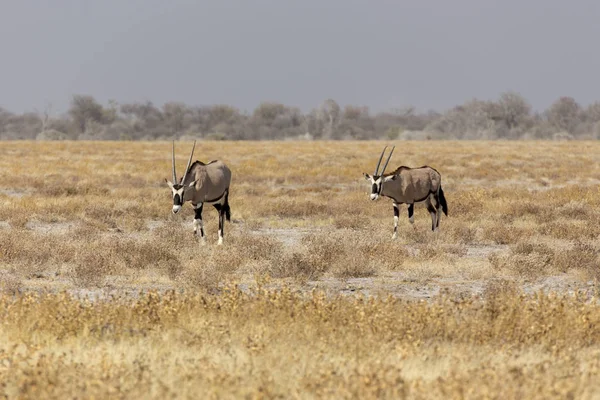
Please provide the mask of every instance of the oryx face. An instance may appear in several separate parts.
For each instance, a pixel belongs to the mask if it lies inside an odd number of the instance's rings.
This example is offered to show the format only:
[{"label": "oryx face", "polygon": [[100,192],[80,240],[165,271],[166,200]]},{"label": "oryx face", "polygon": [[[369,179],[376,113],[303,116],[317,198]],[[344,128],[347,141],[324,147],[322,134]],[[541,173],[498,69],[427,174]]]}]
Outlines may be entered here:
[{"label": "oryx face", "polygon": [[172,192],[173,201],[172,212],[174,215],[180,211],[183,204],[184,194],[184,186],[177,184],[173,184],[166,180],[167,184],[171,188]]},{"label": "oryx face", "polygon": [[371,176],[365,173],[365,179],[371,183],[371,190],[370,199],[373,201],[377,200],[381,194],[383,187],[383,183],[395,179],[395,176],[391,175],[392,176]]},{"label": "oryx face", "polygon": [[179,212],[185,200],[184,197],[185,191],[196,184],[196,180],[186,185],[185,183],[188,171],[192,160],[193,154],[195,147],[196,141],[194,141],[194,145],[187,164],[186,171],[181,181],[177,180],[175,164],[175,157],[174,142],[173,140],[172,155],[172,183],[165,178],[165,181],[172,191],[173,203],[172,209],[172,213],[175,214]]},{"label": "oryx face", "polygon": [[380,157],[373,176],[365,173],[363,174],[365,179],[371,183],[371,190],[370,199],[373,201],[377,200],[381,194],[384,182],[394,179],[394,176],[383,176],[385,172],[387,166],[390,160],[395,147],[393,147],[381,172],[379,172],[379,168],[384,154],[387,147],[387,145],[383,150]]},{"label": "oryx face", "polygon": [[383,179],[381,176],[369,176],[371,175],[365,173],[364,175],[366,180],[370,182],[371,184],[371,188],[370,199],[373,201],[377,200],[381,194]]}]

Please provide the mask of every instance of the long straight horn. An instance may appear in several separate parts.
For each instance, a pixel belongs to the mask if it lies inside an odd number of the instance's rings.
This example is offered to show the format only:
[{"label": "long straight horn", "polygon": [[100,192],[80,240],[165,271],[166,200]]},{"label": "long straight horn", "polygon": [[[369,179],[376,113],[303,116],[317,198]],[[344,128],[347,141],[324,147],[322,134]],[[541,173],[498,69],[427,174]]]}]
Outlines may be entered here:
[{"label": "long straight horn", "polygon": [[172,147],[172,182],[173,184],[177,184],[176,170],[175,163],[175,155],[174,142],[173,140]]},{"label": "long straight horn", "polygon": [[395,148],[395,146],[394,146],[391,151],[389,155],[385,164],[381,173],[381,175],[384,175],[385,171],[390,160],[393,152]]},{"label": "long straight horn", "polygon": [[386,149],[387,149],[387,146],[385,146],[381,154],[377,165],[374,174],[374,176],[378,176],[378,172],[379,168],[380,165],[384,154]]},{"label": "long straight horn", "polygon": [[181,182],[182,185],[185,184],[185,180],[188,172],[188,170],[191,164],[194,151],[196,143],[196,141],[194,141],[193,147],[189,158],[187,166],[185,171],[184,176]]}]

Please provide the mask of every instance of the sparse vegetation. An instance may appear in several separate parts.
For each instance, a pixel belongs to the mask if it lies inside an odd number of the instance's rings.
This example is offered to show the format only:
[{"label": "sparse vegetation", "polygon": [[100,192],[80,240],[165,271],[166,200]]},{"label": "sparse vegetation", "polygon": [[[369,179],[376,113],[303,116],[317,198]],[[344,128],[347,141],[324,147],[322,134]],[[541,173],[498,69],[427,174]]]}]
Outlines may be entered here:
[{"label": "sparse vegetation", "polygon": [[[201,246],[192,236],[192,211],[188,204],[177,216],[172,216],[170,192],[162,180],[170,174],[170,142],[2,142],[0,146],[0,394],[14,398],[115,397],[140,398],[194,397],[203,392],[206,397],[407,398],[595,398],[600,392],[599,338],[600,166],[600,145],[592,141],[547,142],[543,141],[494,142],[466,141],[399,141],[391,165],[431,165],[440,171],[450,210],[438,233],[431,233],[427,210],[417,206],[414,226],[407,222],[406,206],[402,208],[397,241],[392,241],[393,214],[390,201],[370,202],[362,172],[372,172],[382,143],[350,141],[287,142],[201,141],[195,155],[203,161],[221,158],[232,168],[231,204],[233,221],[225,226],[225,246],[215,246],[216,234],[208,237],[208,246]],[[216,232],[217,212],[209,208],[205,213],[206,232]],[[339,111],[361,119],[361,109]],[[187,154],[181,153],[177,166],[185,165]],[[264,109],[261,118],[272,118]]]},{"label": "sparse vegetation", "polygon": [[104,106],[88,95],[74,95],[68,112],[62,116],[52,116],[50,107],[39,113],[28,112],[19,115],[0,108],[0,140],[23,139],[56,140],[153,140],[200,138],[207,140],[277,140],[281,139],[328,140],[352,139],[357,140],[384,139],[388,140],[477,139],[552,139],[556,140],[597,139],[600,134],[600,101],[584,107],[571,97],[561,97],[542,113],[534,112],[530,104],[519,93],[507,92],[501,94],[497,100],[472,100],[441,113],[433,111],[419,112],[412,106],[372,114],[368,107],[347,105],[342,108],[334,99],[327,99],[322,104],[307,112],[280,103],[266,102],[259,104],[251,114],[227,105],[191,106],[178,102],[168,102],[161,107],[150,102],[118,104],[115,100]]},{"label": "sparse vegetation", "polygon": [[150,292],[135,299],[118,297],[107,300],[86,301],[63,294],[0,296],[0,392],[10,398],[116,397],[121,398],[196,398],[200,392],[203,398],[473,398],[595,398],[600,392],[600,306],[583,298],[540,295],[526,298],[500,282],[489,290],[485,299],[455,299],[446,295],[430,303],[403,301],[391,298],[327,297],[317,292],[301,295],[287,289],[272,291],[259,287],[248,294],[229,286],[219,295],[202,294],[190,295]]}]

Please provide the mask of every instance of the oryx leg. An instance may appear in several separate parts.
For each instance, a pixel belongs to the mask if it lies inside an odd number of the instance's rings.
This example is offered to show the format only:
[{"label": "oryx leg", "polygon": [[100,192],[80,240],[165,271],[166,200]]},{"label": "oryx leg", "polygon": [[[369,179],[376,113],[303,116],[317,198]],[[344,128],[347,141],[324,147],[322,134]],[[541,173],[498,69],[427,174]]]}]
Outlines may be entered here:
[{"label": "oryx leg", "polygon": [[222,204],[218,203],[213,205],[218,212],[219,214],[219,218],[218,239],[218,245],[222,245],[223,244],[224,224],[225,208]]},{"label": "oryx leg", "polygon": [[439,224],[441,219],[442,209],[441,203],[439,199],[439,195],[437,193],[433,195],[435,196],[434,197],[436,208],[436,229],[439,228]]},{"label": "oryx leg", "polygon": [[431,198],[429,197],[426,202],[427,206],[427,210],[429,211],[432,221],[432,231],[435,231],[436,229],[437,214],[436,209],[433,205],[431,201]]},{"label": "oryx leg", "polygon": [[398,204],[394,202],[393,204],[394,216],[394,227],[392,239],[396,239],[397,237],[397,232],[399,217],[399,206]]},{"label": "oryx leg", "polygon": [[409,222],[412,224],[414,224],[414,203],[410,203],[412,204],[408,204],[408,214]]},{"label": "oryx leg", "polygon": [[193,206],[195,210],[194,229],[194,234],[197,238],[198,234],[198,230],[200,231],[200,235],[201,243],[204,244],[205,242],[205,237],[202,217],[203,203],[198,203],[200,204],[193,205]]}]

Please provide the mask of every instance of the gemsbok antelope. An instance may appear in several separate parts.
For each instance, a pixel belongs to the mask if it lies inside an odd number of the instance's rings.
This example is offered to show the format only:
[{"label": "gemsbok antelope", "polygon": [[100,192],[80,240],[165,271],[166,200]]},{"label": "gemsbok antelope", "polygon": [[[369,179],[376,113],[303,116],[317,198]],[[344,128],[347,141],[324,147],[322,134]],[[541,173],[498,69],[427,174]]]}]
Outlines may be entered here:
[{"label": "gemsbok antelope", "polygon": [[173,140],[172,157],[172,182],[165,179],[166,184],[172,189],[173,203],[172,210],[173,214],[178,213],[185,202],[190,201],[195,211],[195,216],[193,224],[194,230],[194,235],[198,235],[199,229],[202,244],[206,243],[202,218],[202,212],[204,204],[213,205],[219,214],[218,245],[223,244],[224,226],[224,217],[230,222],[230,209],[228,198],[231,179],[231,171],[221,160],[214,160],[206,164],[197,160],[192,165],[192,159],[196,142],[195,140],[183,178],[179,182],[176,175],[174,142]]},{"label": "gemsbok antelope", "polygon": [[432,230],[435,231],[439,226],[442,210],[447,217],[448,209],[445,197],[441,185],[441,174],[436,170],[428,166],[413,168],[401,166],[391,173],[384,173],[390,160],[395,147],[393,147],[381,172],[379,174],[379,167],[387,147],[387,145],[381,154],[373,176],[364,173],[365,179],[371,182],[372,187],[370,197],[375,202],[381,195],[393,199],[394,219],[394,229],[392,238],[396,239],[399,214],[399,205],[404,203],[408,205],[408,215],[410,223],[414,223],[414,203],[425,202],[432,219]]}]

